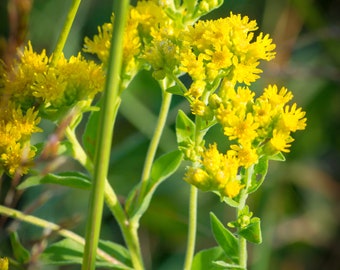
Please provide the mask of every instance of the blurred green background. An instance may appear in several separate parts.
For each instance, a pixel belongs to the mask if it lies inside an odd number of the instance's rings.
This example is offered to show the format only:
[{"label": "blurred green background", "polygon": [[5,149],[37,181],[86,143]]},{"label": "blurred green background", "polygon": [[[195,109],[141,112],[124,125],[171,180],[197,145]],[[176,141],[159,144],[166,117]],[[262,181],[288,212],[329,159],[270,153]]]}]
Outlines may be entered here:
[{"label": "blurred green background", "polygon": [[[288,270],[340,269],[340,121],[340,2],[335,0],[266,0],[227,0],[221,8],[210,14],[207,18],[226,17],[231,11],[256,19],[262,31],[271,35],[277,45],[277,59],[261,65],[264,71],[261,79],[251,87],[259,93],[269,83],[286,87],[294,93],[294,101],[307,112],[307,129],[294,135],[295,141],[285,163],[271,161],[268,176],[262,188],[250,197],[250,206],[255,215],[262,218],[263,245],[249,245],[249,270],[283,269]],[[141,72],[123,96],[123,102],[116,126],[113,142],[109,179],[123,200],[133,185],[139,181],[144,158],[160,104],[160,90],[147,72]],[[177,174],[162,184],[156,192],[149,210],[141,221],[140,237],[147,269],[172,270],[182,268],[186,243],[189,186],[182,179],[185,163]],[[35,0],[0,0],[0,28],[1,34],[0,49],[4,48],[4,42],[11,34],[11,25],[7,11],[8,3],[25,6],[20,16],[22,40],[30,39],[36,52],[46,48],[48,54],[52,52],[71,1]],[[15,208],[22,210],[32,207],[32,214],[63,225],[83,235],[89,192],[50,186],[29,188],[24,194],[19,194]],[[92,37],[97,31],[97,27],[110,19],[112,0],[83,0],[64,52],[66,56],[76,54],[81,49],[84,36]],[[216,195],[199,192],[197,250],[216,245],[210,231],[209,212],[213,212],[227,223],[234,218],[234,210],[220,203]],[[38,262],[39,247],[43,247],[45,231],[30,225],[3,219],[0,230],[0,256],[11,255],[6,229],[16,227],[25,246],[32,249]],[[189,110],[184,100],[174,96],[167,130],[162,138],[160,154],[175,148],[176,144],[173,130],[177,109]],[[106,208],[103,218],[102,238],[123,243],[116,222]],[[45,139],[54,128],[50,123],[42,122],[46,132],[34,138],[37,142]],[[5,194],[9,187],[9,180],[4,178],[0,192],[0,204],[4,203]],[[68,160],[59,170],[83,169],[76,163]],[[39,263],[32,264],[29,269],[79,269],[78,266],[39,268]],[[218,136],[218,130],[213,129],[209,134],[209,139]],[[52,235],[47,241],[56,241],[57,237]],[[78,129],[81,136],[84,125]]]}]

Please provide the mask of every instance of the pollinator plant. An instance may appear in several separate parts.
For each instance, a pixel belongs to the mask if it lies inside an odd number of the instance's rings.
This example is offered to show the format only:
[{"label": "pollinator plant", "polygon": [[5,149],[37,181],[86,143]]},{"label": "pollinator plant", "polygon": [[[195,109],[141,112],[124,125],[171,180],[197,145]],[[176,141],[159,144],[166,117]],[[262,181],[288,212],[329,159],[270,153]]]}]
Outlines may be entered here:
[{"label": "pollinator plant", "polygon": [[[273,60],[275,46],[268,34],[258,33],[257,23],[246,16],[230,13],[227,17],[214,20],[199,20],[202,16],[222,5],[222,0],[201,0],[139,1],[132,7],[127,0],[116,1],[116,8],[110,21],[99,27],[97,36],[85,38],[82,52],[66,60],[62,51],[81,0],[74,0],[56,48],[50,56],[44,51],[35,53],[30,41],[11,63],[2,63],[0,83],[1,98],[0,131],[0,169],[4,181],[12,181],[12,187],[8,192],[21,192],[33,186],[49,183],[89,190],[89,208],[86,233],[84,238],[55,224],[4,205],[0,206],[0,214],[52,230],[64,239],[50,244],[41,251],[40,264],[81,264],[83,270],[104,267],[111,269],[145,269],[138,234],[140,219],[147,210],[157,186],[174,173],[185,159],[187,165],[183,178],[190,186],[189,220],[187,249],[183,269],[247,269],[247,242],[261,243],[260,217],[254,217],[247,204],[247,197],[261,186],[267,173],[269,160],[283,160],[293,141],[291,133],[306,127],[305,112],[294,103],[290,104],[293,94],[284,87],[269,85],[257,97],[251,87],[261,74],[260,61]],[[114,187],[107,178],[113,129],[123,93],[140,70],[148,70],[159,84],[162,91],[162,101],[158,120],[146,156],[140,181],[127,196],[124,204],[119,200]],[[214,213],[210,214],[212,233],[217,243],[215,247],[195,253],[196,218],[198,190],[215,193],[223,205],[235,208],[236,216],[234,221],[221,221]],[[179,109],[176,122],[177,148],[156,158],[156,154],[173,95],[177,95],[186,100],[191,109],[186,112]],[[126,246],[99,239],[104,201],[118,223]],[[0,269],[7,269],[8,264],[32,264],[31,255],[20,243],[17,232],[10,232],[14,257],[0,259]],[[53,172],[60,156],[70,156],[83,166],[86,172]],[[31,140],[32,134],[43,131],[39,124],[42,118],[53,122],[57,128],[47,141],[32,145]],[[206,139],[207,134],[214,125],[223,132],[224,143]],[[90,112],[85,131],[81,139],[76,136],[76,130],[85,112]],[[88,54],[97,55],[98,62],[86,60]],[[48,163],[42,170],[39,166],[43,161]],[[100,100],[94,104],[93,100],[96,95]]]}]

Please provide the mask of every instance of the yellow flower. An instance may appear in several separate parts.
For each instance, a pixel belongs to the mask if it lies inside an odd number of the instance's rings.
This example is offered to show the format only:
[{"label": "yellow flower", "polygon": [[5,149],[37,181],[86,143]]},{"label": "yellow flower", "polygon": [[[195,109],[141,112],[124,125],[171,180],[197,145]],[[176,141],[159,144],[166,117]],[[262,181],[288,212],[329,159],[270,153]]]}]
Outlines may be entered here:
[{"label": "yellow flower", "polygon": [[16,144],[11,145],[6,148],[4,153],[1,154],[0,159],[0,160],[3,164],[3,165],[10,175],[15,175],[13,174],[17,173],[20,175],[26,174],[31,164],[30,163],[32,160],[35,154],[35,150],[31,149],[27,146],[22,147],[20,143],[16,143]]},{"label": "yellow flower", "polygon": [[264,128],[268,128],[270,126],[272,119],[276,114],[276,110],[274,110],[272,109],[272,105],[266,100],[261,99],[257,99],[253,106],[252,106],[254,117],[254,121],[256,121],[260,126]]},{"label": "yellow flower", "polygon": [[227,182],[225,186],[222,191],[225,196],[232,198],[236,197],[240,192],[244,185],[242,185],[239,181],[235,180]]},{"label": "yellow flower", "polygon": [[302,130],[306,128],[306,123],[305,112],[300,108],[296,108],[297,106],[295,102],[291,107],[287,105],[286,107],[285,105],[284,111],[281,115],[281,117],[279,121],[278,128],[283,131],[288,132],[294,132],[298,130]]},{"label": "yellow flower", "polygon": [[0,149],[2,148],[6,148],[8,145],[12,145],[16,143],[21,137],[21,135],[19,131],[14,124],[15,123],[10,122],[6,123],[2,120],[1,122],[0,120]]},{"label": "yellow flower", "polygon": [[191,110],[194,115],[203,116],[205,115],[207,108],[207,107],[204,103],[204,102],[198,99],[196,99],[192,102],[191,106]]},{"label": "yellow flower", "polygon": [[205,150],[202,154],[202,164],[207,172],[212,175],[214,175],[221,167],[223,163],[224,159],[223,154],[222,154],[218,151],[217,146],[216,144],[211,144],[208,149]]},{"label": "yellow flower", "polygon": [[287,133],[281,132],[275,129],[273,132],[272,138],[270,139],[269,144],[266,150],[269,155],[271,154],[273,155],[277,153],[278,152],[288,152],[290,151],[289,148],[291,145],[290,143],[295,140]]},{"label": "yellow flower", "polygon": [[277,86],[275,85],[270,85],[266,88],[265,88],[264,92],[260,98],[258,99],[268,100],[272,107],[274,110],[274,108],[279,109],[283,108],[284,105],[293,98],[293,94],[284,87],[282,87],[279,91]]},{"label": "yellow flower", "polygon": [[259,124],[254,121],[254,118],[251,113],[247,113],[246,117],[234,115],[231,115],[229,120],[228,122],[228,126],[224,127],[224,134],[229,137],[230,141],[231,140],[237,139],[240,143],[244,145],[248,142],[251,142],[256,138],[257,134],[257,129],[259,125]]},{"label": "yellow flower", "polygon": [[38,115],[38,111],[35,111],[34,108],[29,108],[24,115],[22,111],[19,107],[18,109],[13,111],[13,121],[16,125],[17,132],[21,134],[22,137],[28,137],[32,134],[43,130],[36,125],[38,125],[40,121],[40,117],[36,116]]},{"label": "yellow flower", "polygon": [[206,57],[204,54],[199,54],[197,57],[191,50],[187,50],[180,54],[181,63],[180,70],[189,74],[193,80],[203,80],[206,78],[206,74],[204,65],[203,61],[204,61]]},{"label": "yellow flower", "polygon": [[0,258],[0,270],[8,270],[9,264],[8,258],[6,257],[2,258]]},{"label": "yellow flower", "polygon": [[189,167],[186,172],[184,178],[185,181],[195,186],[204,191],[205,191],[209,190],[210,186],[211,186],[209,174],[208,176],[207,172],[200,168],[197,168]]},{"label": "yellow flower", "polygon": [[107,65],[109,55],[109,51],[111,44],[112,31],[113,27],[112,23],[105,23],[100,27],[98,27],[98,34],[93,37],[93,40],[87,37],[85,37],[84,44],[84,51],[89,53],[96,54],[97,56],[101,61],[105,65]]},{"label": "yellow flower", "polygon": [[252,165],[257,163],[259,158],[258,154],[257,153],[257,149],[252,147],[250,143],[245,144],[247,145],[231,145],[231,149],[236,152],[236,155],[239,160],[239,162],[240,166],[244,166],[246,168],[250,167]]}]

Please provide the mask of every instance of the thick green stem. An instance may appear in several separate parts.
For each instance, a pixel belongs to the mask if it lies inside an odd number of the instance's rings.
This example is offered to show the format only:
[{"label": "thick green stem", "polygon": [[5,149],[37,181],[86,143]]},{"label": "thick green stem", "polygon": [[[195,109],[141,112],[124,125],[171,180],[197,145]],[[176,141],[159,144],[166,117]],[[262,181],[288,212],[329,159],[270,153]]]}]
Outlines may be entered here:
[{"label": "thick green stem", "polygon": [[74,20],[81,1],[82,0],[73,0],[71,7],[69,11],[63,27],[62,31],[60,35],[55,49],[52,56],[51,65],[54,66],[58,60],[62,52],[71,29]]},{"label": "thick green stem", "polygon": [[[134,228],[135,226],[129,222],[125,212],[120,203],[116,194],[106,178],[105,183],[104,199],[107,206],[110,210],[113,215],[116,219],[119,226],[122,232],[124,239],[129,250],[134,265],[134,269],[143,269],[142,259],[139,244],[138,236]],[[66,131],[66,135],[68,139],[72,144],[73,148],[73,157],[77,160],[92,174],[93,172],[93,166],[92,162],[88,159],[86,154],[76,137],[74,131],[67,127]]]},{"label": "thick green stem", "polygon": [[[55,232],[64,237],[72,240],[83,245],[85,244],[85,239],[71,231],[64,229],[58,225],[54,223],[49,222],[43,219],[30,215],[25,214],[20,211],[16,210],[0,205],[0,214],[11,217],[34,225],[40,227],[51,230],[51,231]],[[98,248],[98,256],[114,265],[119,265],[123,266],[123,264],[102,250]]]},{"label": "thick green stem", "polygon": [[[245,184],[246,186],[241,190],[239,205],[237,209],[237,218],[239,218],[240,214],[240,213],[246,205],[246,201],[248,197],[248,195],[247,190],[251,183],[251,179],[254,172],[254,167],[252,164],[246,171],[245,180]],[[247,242],[245,238],[239,235],[238,237],[239,247],[239,265],[244,268],[243,269],[247,270]]]},{"label": "thick green stem", "polygon": [[114,22],[114,28],[112,37],[107,77],[106,83],[103,95],[103,103],[101,107],[99,125],[96,146],[96,153],[94,159],[93,183],[90,196],[90,200],[86,237],[86,241],[84,253],[82,269],[87,270],[95,269],[96,255],[101,225],[102,213],[104,201],[104,193],[109,163],[114,122],[120,102],[119,93],[120,78],[123,52],[123,37],[127,16],[129,4],[128,0],[116,1],[117,6],[117,10]]},{"label": "thick green stem", "polygon": [[188,232],[187,247],[185,261],[184,266],[184,270],[190,270],[192,265],[193,258],[195,250],[196,233],[197,221],[197,199],[198,191],[196,187],[195,186],[191,186],[190,192],[189,211],[189,225]]}]

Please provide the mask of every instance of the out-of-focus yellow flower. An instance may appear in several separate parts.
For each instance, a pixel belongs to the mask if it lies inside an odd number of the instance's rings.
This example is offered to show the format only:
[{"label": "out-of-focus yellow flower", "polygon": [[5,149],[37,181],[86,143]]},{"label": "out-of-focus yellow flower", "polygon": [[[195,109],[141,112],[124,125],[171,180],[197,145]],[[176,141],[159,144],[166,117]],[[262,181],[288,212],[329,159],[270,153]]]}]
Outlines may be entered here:
[{"label": "out-of-focus yellow flower", "polygon": [[237,177],[238,170],[239,166],[239,161],[234,153],[230,152],[224,154],[219,152],[216,144],[212,144],[206,149],[202,153],[202,158],[200,161],[200,167],[189,167],[185,175],[184,180],[193,185],[205,191],[216,191],[220,192],[222,196],[226,196],[232,198],[238,195],[243,186],[243,185]]},{"label": "out-of-focus yellow flower", "polygon": [[10,175],[15,175],[13,174],[18,173],[20,175],[26,174],[31,166],[33,164],[30,164],[32,160],[35,155],[35,150],[30,147],[29,145],[25,146],[26,145],[23,146],[19,143],[15,143],[17,144],[10,145],[6,147],[6,149],[2,153],[0,157],[0,160],[2,164],[6,170]]},{"label": "out-of-focus yellow flower", "polygon": [[27,173],[36,151],[30,144],[30,140],[33,133],[43,131],[38,127],[41,117],[54,120],[57,120],[64,116],[71,108],[81,103],[82,109],[86,109],[83,104],[84,100],[89,107],[94,96],[103,88],[105,77],[102,68],[91,61],[87,61],[80,55],[66,59],[62,54],[57,62],[52,65],[50,57],[49,59],[44,51],[38,53],[34,52],[31,43],[29,42],[21,54],[19,51],[19,57],[12,65],[8,67],[1,63],[0,90],[1,103],[0,110],[0,169],[11,175],[16,173],[21,175]]},{"label": "out-of-focus yellow flower", "polygon": [[8,258],[6,257],[2,258],[0,258],[0,270],[8,270],[9,265]]}]

